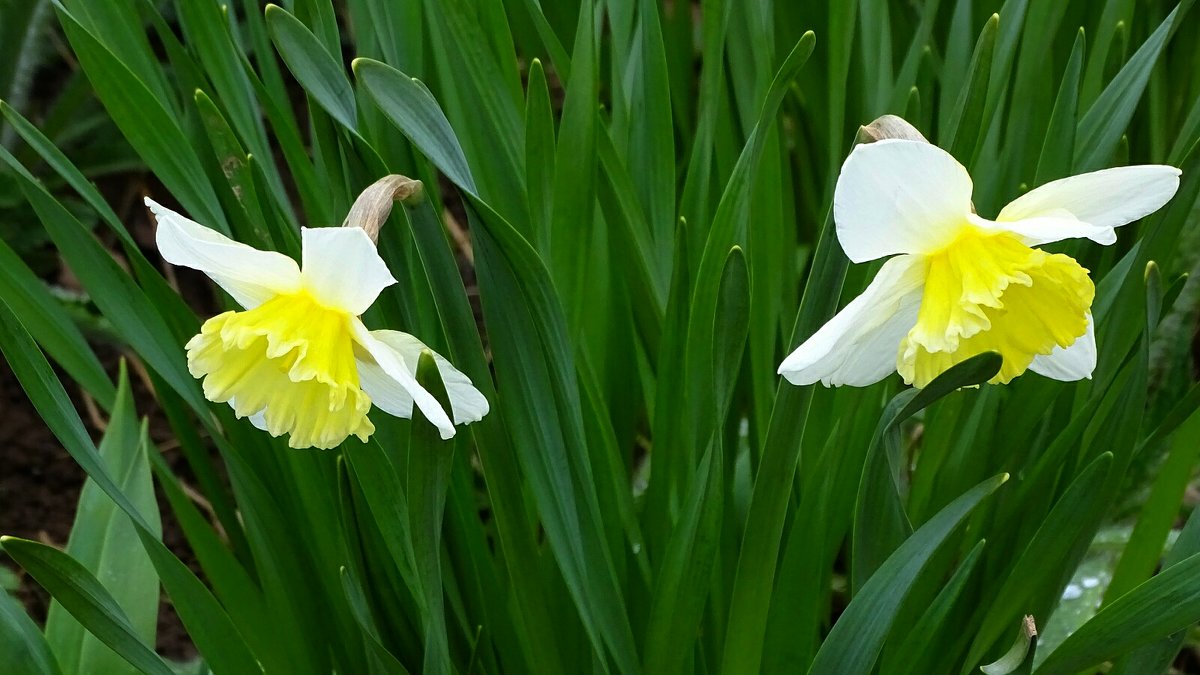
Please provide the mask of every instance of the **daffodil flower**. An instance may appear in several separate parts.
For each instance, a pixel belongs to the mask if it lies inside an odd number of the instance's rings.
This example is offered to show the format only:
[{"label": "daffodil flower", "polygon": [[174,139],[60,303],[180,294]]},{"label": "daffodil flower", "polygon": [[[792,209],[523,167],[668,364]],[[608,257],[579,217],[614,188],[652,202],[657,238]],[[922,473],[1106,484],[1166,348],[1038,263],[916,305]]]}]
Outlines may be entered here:
[{"label": "daffodil flower", "polygon": [[861,263],[889,256],[867,288],[783,361],[778,371],[794,384],[869,386],[897,370],[905,382],[921,388],[955,364],[988,350],[1001,353],[1003,364],[993,383],[1007,383],[1028,369],[1059,381],[1089,378],[1097,361],[1091,308],[1095,289],[1087,271],[1068,255],[1048,253],[1033,247],[1070,238],[1085,238],[1106,245],[1116,242],[1115,229],[1162,208],[1178,189],[1180,171],[1174,167],[1151,165],[1112,168],[1049,182],[1010,202],[993,221],[973,213],[972,182],[966,170],[948,153],[931,144],[910,140],[887,139],[857,146],[844,163],[836,185],[833,210],[839,244],[852,262]]},{"label": "daffodil flower", "polygon": [[489,410],[488,402],[466,377],[441,356],[433,355],[450,399],[451,415],[414,378],[419,357],[427,347],[412,335],[390,330],[369,331],[359,318],[386,287],[396,282],[367,233],[359,227],[302,228],[302,267],[283,253],[258,250],[230,239],[148,199],[146,203],[158,220],[156,239],[160,254],[170,263],[202,271],[233,297],[246,311],[228,311],[207,320],[186,346],[189,372],[202,380],[205,397],[214,402],[227,402],[236,414],[276,437],[287,433],[290,448],[333,448],[353,434],[364,442],[375,429],[367,414],[373,404],[389,414],[411,419],[414,404],[439,430],[443,440],[455,435],[455,425],[480,420]]}]

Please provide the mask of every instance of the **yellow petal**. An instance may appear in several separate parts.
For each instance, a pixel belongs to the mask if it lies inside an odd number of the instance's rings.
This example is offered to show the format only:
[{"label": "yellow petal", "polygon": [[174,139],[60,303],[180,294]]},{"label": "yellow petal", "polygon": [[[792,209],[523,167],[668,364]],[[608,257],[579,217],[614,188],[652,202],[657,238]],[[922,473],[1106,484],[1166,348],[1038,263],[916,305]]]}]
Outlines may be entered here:
[{"label": "yellow petal", "polygon": [[993,382],[1006,383],[1024,372],[1038,355],[1049,355],[1056,347],[1067,348],[1087,332],[1089,310],[1094,297],[1094,286],[1085,269],[1069,256],[1049,253],[1028,247],[1013,234],[988,232],[968,227],[951,245],[928,257],[928,274],[917,323],[900,344],[897,369],[906,382],[922,388],[953,365],[986,351],[1000,352],[1004,362]]},{"label": "yellow petal", "polygon": [[333,448],[352,434],[365,441],[375,429],[366,415],[372,403],[360,386],[351,333],[350,314],[320,305],[306,292],[276,296],[251,311],[225,313],[208,320],[187,346],[189,371],[196,377],[203,377],[204,396],[215,402],[229,402],[239,418],[262,412],[267,430],[274,436],[289,434],[289,447]]}]

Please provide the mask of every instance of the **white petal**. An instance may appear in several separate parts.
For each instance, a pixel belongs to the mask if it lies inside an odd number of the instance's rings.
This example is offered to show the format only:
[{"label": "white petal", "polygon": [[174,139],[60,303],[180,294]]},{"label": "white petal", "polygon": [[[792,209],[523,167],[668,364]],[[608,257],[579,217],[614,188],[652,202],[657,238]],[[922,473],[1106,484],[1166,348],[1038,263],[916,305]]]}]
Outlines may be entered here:
[{"label": "white petal", "polygon": [[319,228],[302,228],[302,269],[305,288],[320,302],[329,307],[340,308],[356,316],[366,311],[384,288],[396,282],[374,244],[361,227],[323,227]]},{"label": "white petal", "polygon": [[[489,411],[488,401],[474,386],[466,375],[459,371],[445,358],[431,350],[450,401],[451,413],[455,424],[469,424],[483,418]],[[359,372],[361,385],[376,406],[388,413],[399,417],[410,418],[412,413],[413,400],[407,391],[372,360],[359,360]],[[370,334],[395,352],[415,379],[420,353],[429,348],[418,339],[406,333],[388,330],[375,330]]]},{"label": "white petal", "polygon": [[259,250],[228,238],[217,232],[164,207],[146,197],[145,203],[155,215],[158,225],[156,232],[156,243],[162,257],[169,263],[202,271],[211,278],[245,308],[251,309],[279,294],[296,292],[300,286],[300,271],[294,260],[281,253]]},{"label": "white petal", "polygon": [[[256,429],[269,432],[265,418],[266,408],[262,409],[243,418],[248,420]],[[237,407],[236,402],[236,398],[230,398],[228,404],[235,412],[235,416],[239,419],[244,419],[236,415]]]},{"label": "white petal", "polygon": [[856,146],[842,166],[834,196],[834,217],[839,241],[849,260],[863,262],[894,254],[931,252],[950,242],[965,222],[966,215],[971,212],[972,182],[966,169],[947,152],[931,144],[906,140],[889,139]]},{"label": "white petal", "polygon": [[256,428],[263,431],[269,431],[265,416],[266,409],[264,409],[247,417],[248,421]]},{"label": "white petal", "polygon": [[1071,214],[1063,211],[1055,215],[1046,215],[1008,222],[998,222],[971,215],[969,219],[971,223],[985,230],[1014,233],[1027,245],[1032,246],[1075,238],[1086,238],[1102,245],[1110,245],[1116,242],[1117,237],[1115,229],[1111,227],[1097,226],[1077,219]]},{"label": "white petal", "polygon": [[[1167,203],[1178,189],[1181,171],[1174,167],[1159,165],[1142,165],[1106,169],[1049,182],[1034,189],[1005,206],[996,219],[1003,226],[1026,237],[1030,245],[1042,244],[1069,238],[1085,237],[1103,244],[1115,242],[1115,228],[1149,215]],[[1021,220],[1050,218],[1054,220],[1039,223],[1020,224]]]},{"label": "white petal", "polygon": [[877,382],[896,370],[898,348],[901,341],[916,323],[923,289],[925,266],[923,260],[916,256],[900,256],[886,261],[875,278],[864,291],[786,358],[778,371],[794,384],[807,385],[819,381],[826,386],[837,385],[866,386]]},{"label": "white petal", "polygon": [[[378,337],[376,332],[368,331],[361,321],[354,319],[352,325],[355,340],[366,349],[370,359],[358,358],[360,383],[376,405],[395,416],[411,418],[412,404],[404,407],[400,392],[416,405],[424,417],[438,427],[442,439],[452,438],[455,433],[454,425],[438,401],[418,383],[415,377],[416,362],[410,367],[401,353]],[[392,384],[381,387],[384,379],[391,380]],[[371,359],[375,366],[371,367]]]},{"label": "white petal", "polygon": [[1090,379],[1096,365],[1097,357],[1093,318],[1089,312],[1086,333],[1067,348],[1056,347],[1050,355],[1037,355],[1030,366],[1030,370],[1053,379],[1063,381],[1074,381],[1082,379]]}]

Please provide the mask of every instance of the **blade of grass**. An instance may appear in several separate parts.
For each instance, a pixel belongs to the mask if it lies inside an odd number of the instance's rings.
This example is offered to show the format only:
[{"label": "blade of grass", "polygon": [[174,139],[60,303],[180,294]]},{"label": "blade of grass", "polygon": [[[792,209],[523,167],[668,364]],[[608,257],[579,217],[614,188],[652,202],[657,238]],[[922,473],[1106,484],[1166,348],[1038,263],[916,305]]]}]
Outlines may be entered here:
[{"label": "blade of grass", "polygon": [[1074,152],[1077,110],[1082,65],[1085,48],[1084,30],[1081,28],[1078,33],[1056,97],[1045,139],[1038,162],[1035,177],[1035,184],[1038,185],[1067,176],[1070,172]]},{"label": "blade of grass", "polygon": [[273,42],[288,68],[307,92],[322,103],[323,107],[341,124],[352,131],[357,130],[357,117],[354,94],[341,64],[322,48],[320,40],[300,21],[284,9],[274,4],[268,4],[265,10],[267,28]]}]

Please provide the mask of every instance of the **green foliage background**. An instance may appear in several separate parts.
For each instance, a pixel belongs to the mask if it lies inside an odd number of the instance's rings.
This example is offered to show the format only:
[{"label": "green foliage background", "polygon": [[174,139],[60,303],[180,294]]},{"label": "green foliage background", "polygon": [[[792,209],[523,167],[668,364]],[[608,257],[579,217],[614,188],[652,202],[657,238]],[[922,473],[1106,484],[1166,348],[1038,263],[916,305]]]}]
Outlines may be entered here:
[{"label": "green foliage background", "polygon": [[[0,349],[46,423],[90,477],[67,552],[10,536],[2,548],[56,598],[44,631],[0,593],[0,654],[21,673],[172,672],[152,648],[160,582],[213,673],[327,673],[968,673],[989,662],[987,673],[1164,672],[1200,615],[1200,519],[1173,529],[1200,450],[1200,398],[1187,353],[1198,299],[1181,275],[1194,267],[1200,170],[1200,26],[1190,0],[954,0],[833,2],[588,0],[297,0],[278,6],[204,0],[0,0],[0,214]],[[878,265],[848,266],[827,216],[834,180],[859,126],[885,113],[901,114],[972,170],[977,210],[986,216],[1026,189],[1065,175],[1133,162],[1181,166],[1184,183],[1168,208],[1122,230],[1118,245],[1064,244],[1096,277],[1099,364],[1092,380],[1066,384],[1027,374],[1008,387],[975,387],[999,367],[990,354],[962,364],[919,393],[892,379],[865,389],[792,388],[774,375],[778,360],[864,287]],[[332,452],[294,452],[203,399],[181,349],[200,321],[93,184],[97,177],[143,165],[163,187],[152,196],[245,243],[298,255],[299,225],[338,225],[361,189],[390,172],[422,179],[426,196],[395,209],[379,247],[399,279],[364,320],[416,334],[467,373],[492,403],[492,414],[444,444],[426,421],[375,417],[376,437]],[[123,371],[115,384],[83,335],[96,322],[145,366],[211,513],[199,510],[140,427]],[[31,77],[45,57],[45,31],[62,36],[70,71],[53,103],[29,119]],[[35,256],[49,242],[79,279],[97,313],[87,318],[48,290]],[[197,577],[162,545],[151,472],[204,571]],[[110,419],[104,443],[94,446],[58,373],[95,399]],[[1066,602],[1078,568],[1103,581],[1084,604]],[[1029,614],[1045,638],[1012,640]],[[446,229],[451,219],[470,232],[469,250]],[[420,379],[440,393],[435,367],[423,362]]]}]

